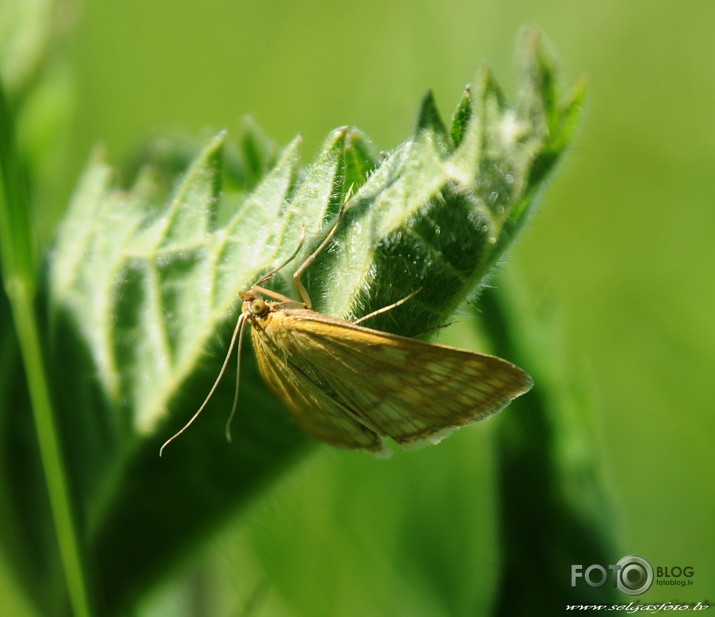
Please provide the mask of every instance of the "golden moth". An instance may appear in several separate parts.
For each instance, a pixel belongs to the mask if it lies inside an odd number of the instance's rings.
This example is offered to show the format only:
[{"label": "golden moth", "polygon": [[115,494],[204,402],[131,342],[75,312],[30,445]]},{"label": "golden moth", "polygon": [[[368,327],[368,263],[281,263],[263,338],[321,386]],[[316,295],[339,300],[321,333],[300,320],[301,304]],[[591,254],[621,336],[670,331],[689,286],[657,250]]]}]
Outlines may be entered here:
[{"label": "golden moth", "polygon": [[[455,429],[495,414],[532,387],[532,381],[528,374],[510,362],[494,356],[422,341],[363,327],[359,323],[404,303],[419,292],[352,322],[312,310],[310,298],[300,277],[331,240],[342,217],[342,211],[326,238],[293,275],[294,283],[302,301],[296,301],[260,286],[298,255],[300,245],[287,261],[258,280],[249,291],[240,293],[242,306],[223,365],[215,382],[204,402],[184,427],[163,444],[160,452],[187,429],[205,408],[223,376],[237,341],[239,362],[246,323],[250,323],[253,346],[260,372],[270,389],[287,408],[301,428],[311,436],[337,447],[366,450],[379,456],[391,453],[385,444],[386,436],[406,447],[438,442]],[[238,397],[238,375],[236,392],[226,431],[236,410]]]}]

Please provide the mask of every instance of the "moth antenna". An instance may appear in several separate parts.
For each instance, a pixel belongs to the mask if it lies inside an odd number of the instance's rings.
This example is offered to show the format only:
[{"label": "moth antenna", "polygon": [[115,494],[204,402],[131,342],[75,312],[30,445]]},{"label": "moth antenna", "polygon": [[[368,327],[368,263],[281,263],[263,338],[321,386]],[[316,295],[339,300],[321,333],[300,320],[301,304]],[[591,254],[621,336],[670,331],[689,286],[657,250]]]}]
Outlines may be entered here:
[{"label": "moth antenna", "polygon": [[237,410],[239,395],[240,372],[241,366],[241,359],[244,336],[245,328],[245,318],[242,313],[241,317],[244,317],[243,327],[240,328],[237,350],[236,377],[234,396],[231,410],[225,425],[225,435],[228,442],[232,443],[231,430],[231,425]]},{"label": "moth antenna", "polygon": [[238,319],[230,343],[226,356],[217,378],[214,383],[207,396],[199,408],[185,425],[162,445],[159,452],[161,458],[166,447],[173,441],[181,435],[190,427],[203,411],[212,397],[226,370],[229,360],[234,348],[238,335],[244,332],[246,320],[245,316],[242,312]]}]

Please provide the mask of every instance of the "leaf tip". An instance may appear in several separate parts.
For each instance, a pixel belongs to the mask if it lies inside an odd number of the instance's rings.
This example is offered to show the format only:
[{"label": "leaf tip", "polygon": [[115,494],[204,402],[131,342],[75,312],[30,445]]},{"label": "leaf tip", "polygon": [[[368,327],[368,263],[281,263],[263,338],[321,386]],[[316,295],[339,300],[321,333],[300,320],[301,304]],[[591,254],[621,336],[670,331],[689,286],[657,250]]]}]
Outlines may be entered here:
[{"label": "leaf tip", "polygon": [[431,131],[440,135],[446,136],[447,132],[438,110],[433,91],[429,88],[422,99],[417,121],[416,134],[426,130]]}]

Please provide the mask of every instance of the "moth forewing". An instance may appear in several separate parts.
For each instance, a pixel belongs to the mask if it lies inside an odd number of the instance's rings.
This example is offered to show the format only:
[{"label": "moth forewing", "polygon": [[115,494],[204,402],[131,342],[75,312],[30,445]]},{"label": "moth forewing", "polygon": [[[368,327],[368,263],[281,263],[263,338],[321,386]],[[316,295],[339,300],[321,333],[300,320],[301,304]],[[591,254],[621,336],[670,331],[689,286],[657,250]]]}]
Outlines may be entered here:
[{"label": "moth forewing", "polygon": [[260,372],[270,389],[288,408],[299,425],[304,431],[318,439],[339,447],[354,449],[363,449],[379,456],[387,456],[390,452],[377,433],[366,427],[335,399],[331,397],[331,392],[321,389],[319,377],[314,373],[314,367],[300,358],[301,352],[293,353],[292,334],[285,326],[286,310],[275,310],[262,319],[258,318],[253,322],[252,341]]}]

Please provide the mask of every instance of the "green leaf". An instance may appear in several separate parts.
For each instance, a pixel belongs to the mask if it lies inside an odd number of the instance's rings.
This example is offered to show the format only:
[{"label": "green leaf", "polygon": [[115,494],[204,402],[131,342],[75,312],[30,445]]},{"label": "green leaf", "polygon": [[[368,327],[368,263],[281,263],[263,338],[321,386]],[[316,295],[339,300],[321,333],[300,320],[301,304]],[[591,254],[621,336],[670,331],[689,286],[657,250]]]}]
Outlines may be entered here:
[{"label": "green leaf", "polygon": [[359,130],[343,127],[330,133],[314,163],[300,167],[297,139],[279,152],[250,124],[236,146],[227,145],[225,133],[208,140],[186,167],[186,144],[163,145],[128,190],[119,187],[114,173],[97,153],[92,157],[57,236],[49,271],[50,356],[63,436],[89,544],[93,550],[108,614],[122,614],[218,525],[263,492],[314,443],[300,432],[263,384],[249,350],[244,350],[239,411],[231,446],[222,442],[223,422],[234,390],[228,376],[203,416],[159,458],[158,447],[190,417],[208,391],[222,361],[227,339],[239,312],[237,294],[294,252],[305,229],[305,240],[297,258],[267,284],[294,298],[290,275],[324,238],[346,200],[345,215],[332,242],[304,275],[315,309],[344,318],[356,318],[422,289],[413,300],[368,322],[370,327],[415,336],[443,324],[465,298],[479,290],[529,214],[536,191],[567,142],[558,114],[549,106],[555,95],[542,92],[548,67],[526,76],[525,91],[534,93],[527,106],[510,107],[486,68],[461,100],[448,131],[430,93],[424,98],[414,134],[382,159]]}]

